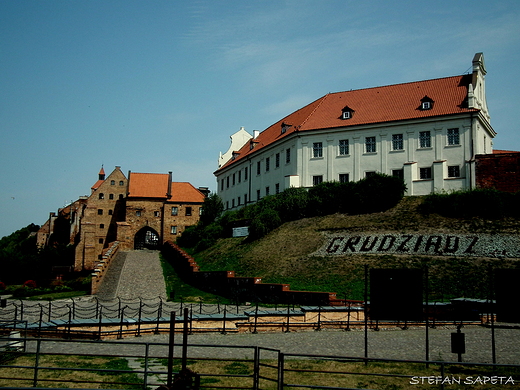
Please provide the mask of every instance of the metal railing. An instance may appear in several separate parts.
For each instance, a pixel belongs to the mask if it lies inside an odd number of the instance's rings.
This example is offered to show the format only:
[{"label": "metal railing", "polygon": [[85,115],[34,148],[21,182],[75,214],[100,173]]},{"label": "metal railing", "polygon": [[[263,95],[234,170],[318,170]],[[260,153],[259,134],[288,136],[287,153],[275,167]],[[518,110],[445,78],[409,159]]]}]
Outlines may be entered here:
[{"label": "metal railing", "polygon": [[[362,389],[397,388],[425,384],[438,389],[452,388],[457,381],[483,388],[497,383],[515,385],[520,384],[520,365],[499,365],[495,364],[408,360],[284,353],[276,349],[253,346],[187,344],[188,366],[193,368],[201,378],[200,388],[252,389],[275,389],[279,390],[291,388],[310,389]],[[0,383],[7,383],[13,388],[55,386],[81,386],[85,388],[119,388],[152,389],[168,383],[167,375],[179,374],[181,357],[175,352],[182,349],[182,344],[174,344],[171,370],[167,371],[168,365],[169,344],[110,341],[105,342],[46,339],[0,338]],[[123,359],[133,363],[133,367],[94,367],[91,363],[94,358],[104,358],[109,362]],[[83,374],[95,374],[103,379],[80,379]],[[63,376],[74,372],[78,377],[67,379]],[[13,342],[18,343],[16,348],[12,347]]]}]

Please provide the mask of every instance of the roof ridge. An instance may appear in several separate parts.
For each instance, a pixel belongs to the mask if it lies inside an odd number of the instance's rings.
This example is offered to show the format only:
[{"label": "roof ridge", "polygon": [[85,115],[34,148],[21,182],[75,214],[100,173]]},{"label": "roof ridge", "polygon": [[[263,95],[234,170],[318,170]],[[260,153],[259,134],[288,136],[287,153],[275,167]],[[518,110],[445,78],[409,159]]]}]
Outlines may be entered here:
[{"label": "roof ridge", "polygon": [[323,103],[326,99],[332,93],[327,93],[327,94],[323,96],[319,99],[317,100],[321,100],[319,102],[309,114],[298,126],[298,128],[301,128]]},{"label": "roof ridge", "polygon": [[467,74],[463,74],[461,75],[457,75],[445,77],[441,77],[424,80],[411,81],[386,85],[369,87],[368,88],[364,88],[352,89],[344,91],[340,91],[329,93],[325,96],[333,94],[341,94],[347,92],[364,91],[373,89],[377,89],[398,86],[418,83],[422,83],[432,81],[447,79],[462,77],[467,76]]}]

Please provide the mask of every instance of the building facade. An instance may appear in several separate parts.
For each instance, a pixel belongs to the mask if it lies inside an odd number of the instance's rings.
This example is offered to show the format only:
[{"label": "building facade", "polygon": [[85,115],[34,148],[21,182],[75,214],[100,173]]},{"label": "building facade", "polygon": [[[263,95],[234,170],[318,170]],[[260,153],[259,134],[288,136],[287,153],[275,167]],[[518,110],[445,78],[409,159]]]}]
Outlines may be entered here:
[{"label": "building facade", "polygon": [[37,241],[39,245],[71,244],[75,246],[75,259],[74,270],[92,270],[113,242],[117,242],[122,250],[149,248],[155,248],[169,240],[174,241],[189,226],[195,225],[199,220],[203,202],[208,192],[206,188],[195,189],[189,182],[172,182],[172,174],[136,173],[129,172],[127,178],[118,165],[110,174],[106,177],[103,167],[99,173],[98,181],[92,186],[90,196],[84,196],[55,213],[51,213],[49,219],[38,232]]},{"label": "building facade", "polygon": [[289,187],[310,187],[325,181],[357,181],[375,172],[398,176],[405,180],[408,195],[425,195],[434,191],[467,189],[476,187],[475,168],[475,155],[492,153],[495,132],[491,126],[485,93],[485,80],[486,70],[482,53],[477,53],[473,59],[472,73],[459,76],[329,94],[292,113],[263,131],[245,137],[243,129],[231,136],[231,149],[219,156],[219,167],[216,172],[218,193],[227,209],[237,208],[266,196],[278,193]]}]

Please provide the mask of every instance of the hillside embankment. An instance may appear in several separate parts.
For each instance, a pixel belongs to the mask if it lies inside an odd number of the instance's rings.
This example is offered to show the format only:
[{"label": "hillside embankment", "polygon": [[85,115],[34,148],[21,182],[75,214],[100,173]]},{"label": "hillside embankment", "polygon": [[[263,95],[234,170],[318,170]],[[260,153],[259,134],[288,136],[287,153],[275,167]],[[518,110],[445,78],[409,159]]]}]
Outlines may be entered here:
[{"label": "hillside embankment", "polygon": [[[238,276],[259,277],[270,283],[289,283],[292,290],[325,291],[338,293],[338,298],[363,299],[366,268],[428,268],[428,280],[431,299],[443,300],[458,297],[465,297],[485,299],[489,297],[490,283],[490,268],[520,268],[520,258],[501,256],[499,247],[495,251],[499,255],[487,256],[476,253],[460,253],[452,250],[462,236],[475,237],[486,236],[491,243],[494,237],[520,237],[520,220],[512,218],[486,220],[479,218],[463,219],[442,217],[436,214],[424,215],[417,211],[423,197],[406,197],[395,207],[385,212],[361,215],[336,214],[320,217],[302,219],[284,224],[261,239],[252,242],[243,238],[220,239],[213,247],[194,255],[202,271],[221,270],[234,270]],[[422,246],[432,246],[431,254],[411,250],[398,253],[371,253],[345,250],[332,256],[324,250],[331,235],[360,235],[364,238],[371,235],[399,235],[412,238],[417,242],[423,240]],[[442,243],[444,251],[435,249],[441,245],[440,236],[449,237],[447,243]],[[358,250],[363,242],[358,240]]]}]

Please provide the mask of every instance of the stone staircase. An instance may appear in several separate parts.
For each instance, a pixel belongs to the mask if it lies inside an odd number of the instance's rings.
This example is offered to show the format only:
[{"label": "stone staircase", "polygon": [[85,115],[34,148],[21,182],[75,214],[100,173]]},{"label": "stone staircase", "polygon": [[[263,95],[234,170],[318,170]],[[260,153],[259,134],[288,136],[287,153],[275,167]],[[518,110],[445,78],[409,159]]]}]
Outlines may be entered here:
[{"label": "stone staircase", "polygon": [[115,259],[111,263],[96,295],[100,300],[113,300],[118,297],[126,299],[167,297],[167,293],[158,251],[143,249],[144,250],[126,251],[122,251],[117,254]]}]

